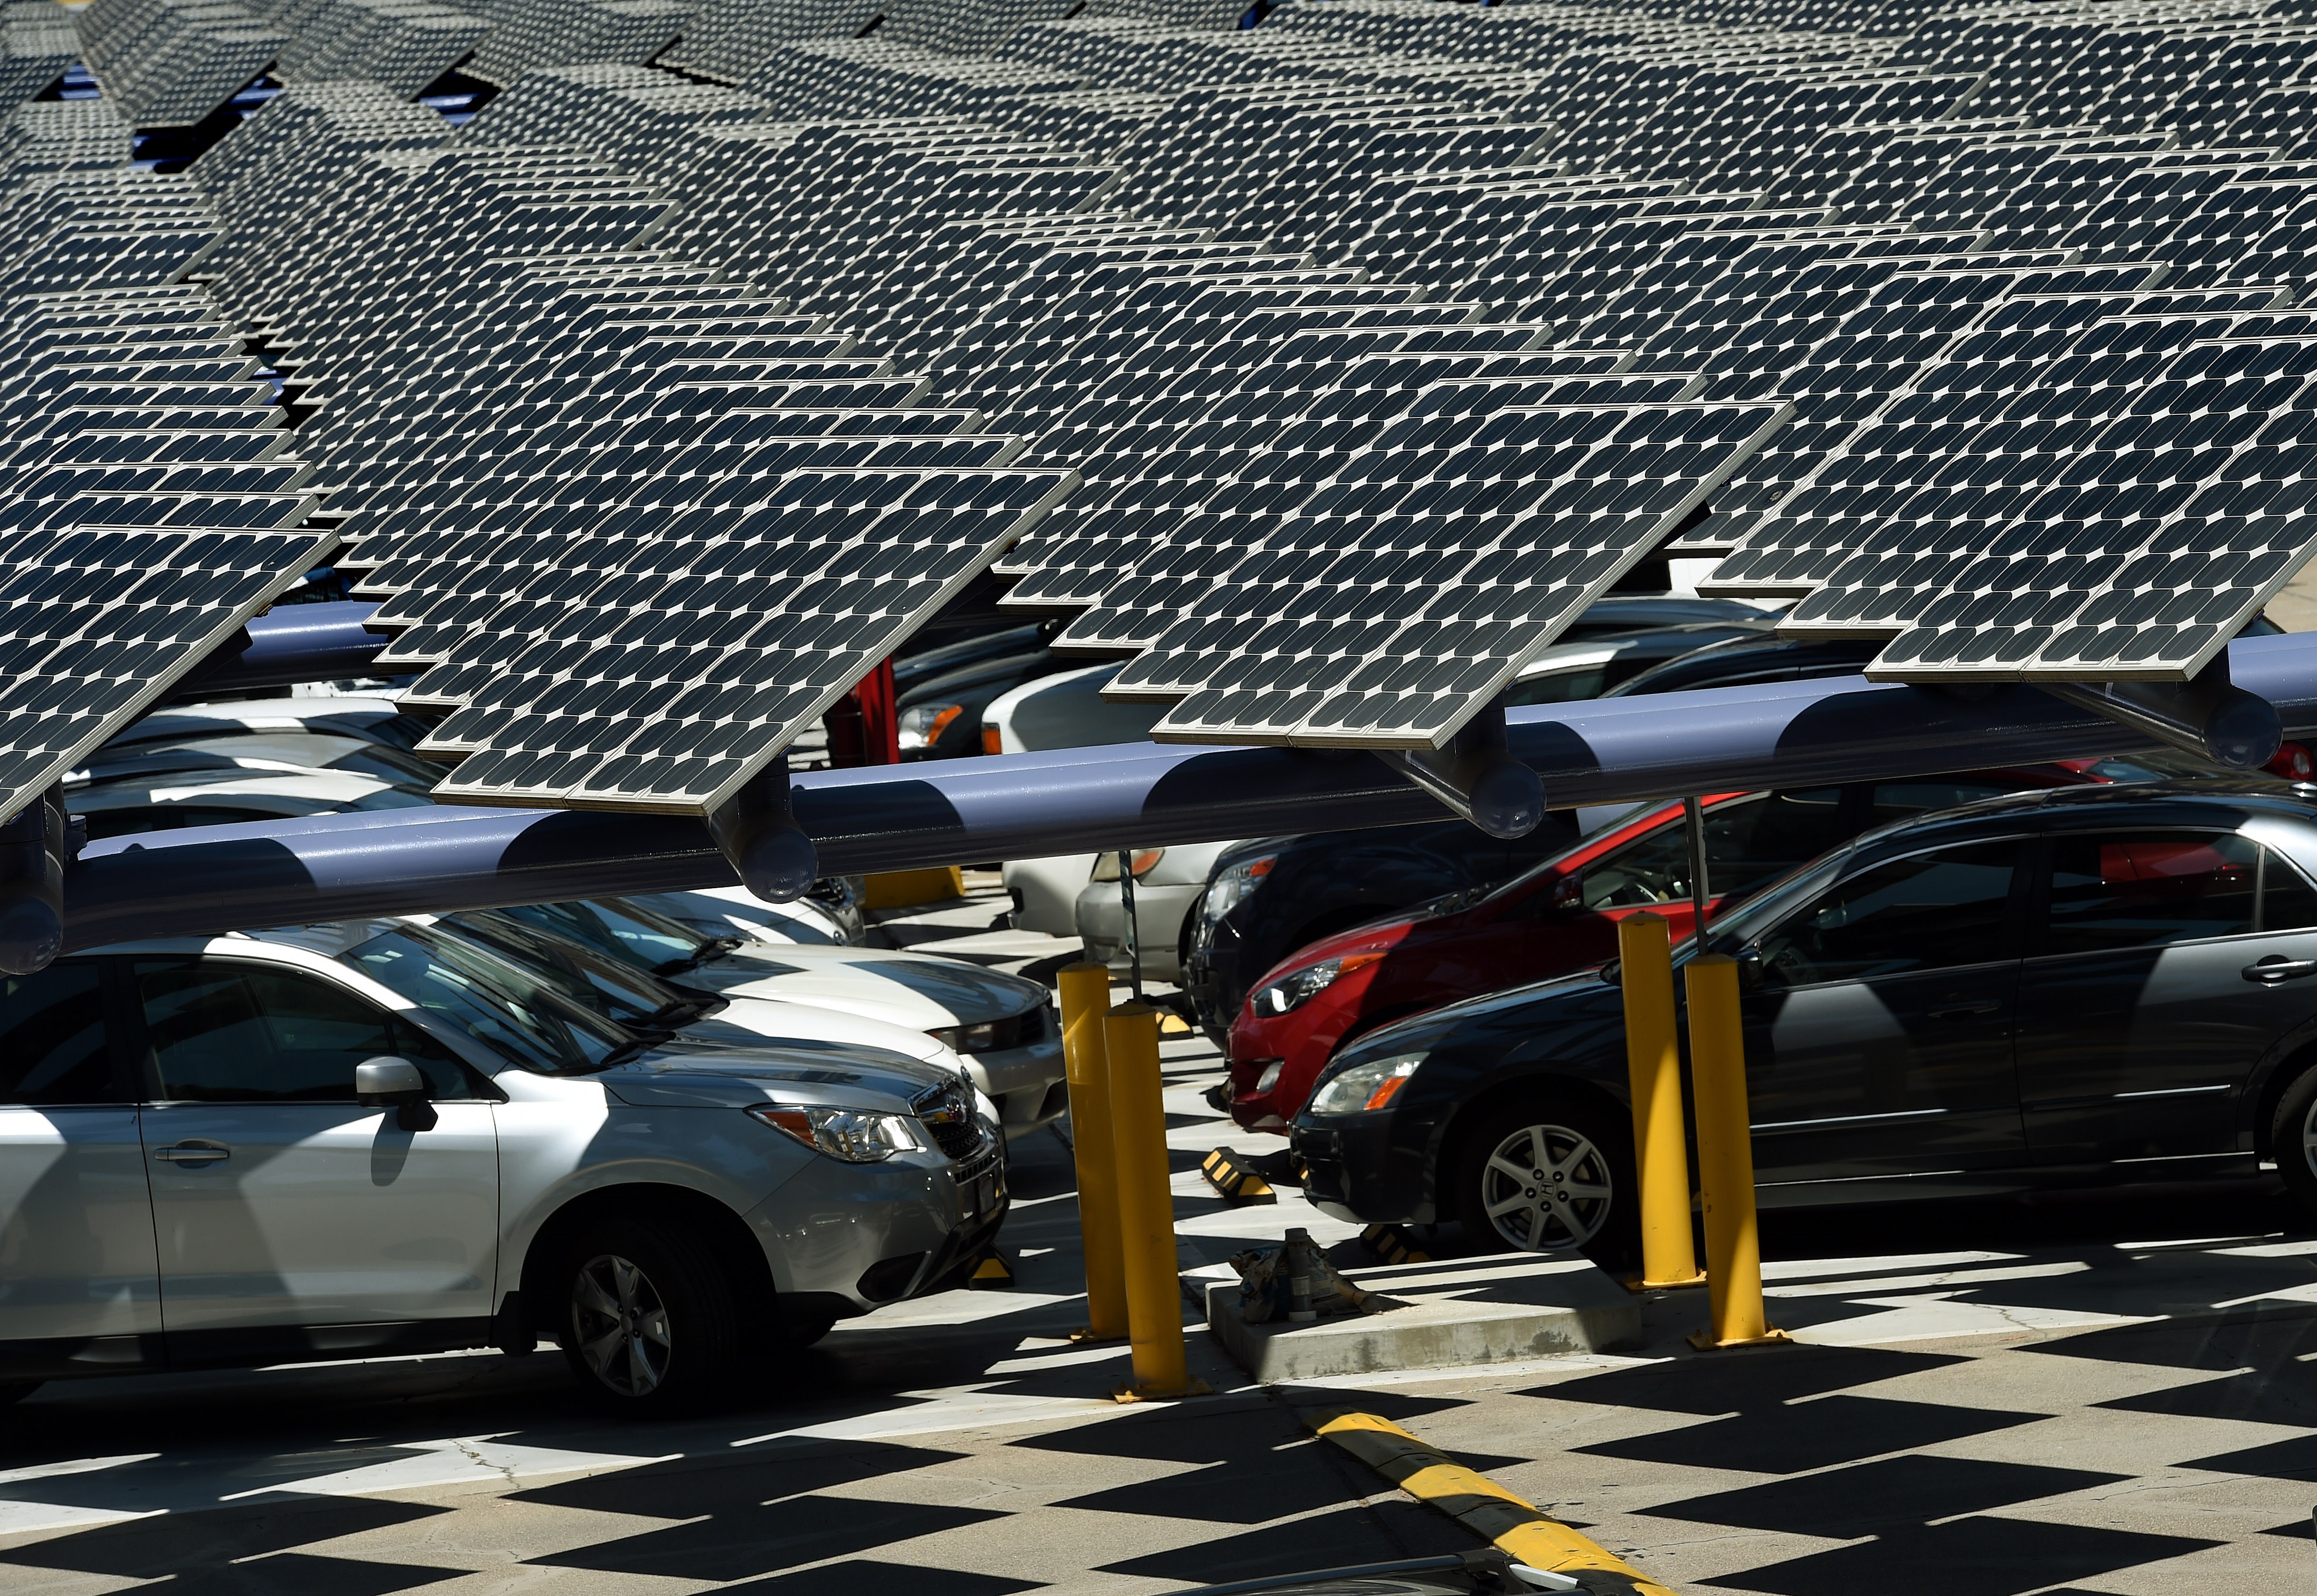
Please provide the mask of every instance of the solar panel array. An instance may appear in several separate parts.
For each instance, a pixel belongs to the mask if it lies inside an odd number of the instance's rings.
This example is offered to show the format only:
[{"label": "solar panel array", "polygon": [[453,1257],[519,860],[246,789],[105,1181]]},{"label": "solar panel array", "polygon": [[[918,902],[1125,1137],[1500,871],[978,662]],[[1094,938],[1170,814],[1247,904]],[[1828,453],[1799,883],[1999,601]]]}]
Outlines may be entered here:
[{"label": "solar panel array", "polygon": [[[330,548],[391,633],[383,665],[413,673],[447,798],[700,813],[724,803],[948,596],[993,566],[1018,606],[1067,617],[1060,646],[1126,660],[1110,691],[1167,702],[1160,737],[1380,749],[1443,746],[1596,596],[1693,558],[1702,591],[1789,601],[1788,630],[1879,639],[1888,678],[2091,681],[2193,675],[2310,554],[2300,432],[2314,407],[2317,160],[2301,158],[2317,66],[2310,0],[1729,0],[1683,4],[1299,0],[1244,28],[1236,3],[793,0],[289,0],[260,9],[98,0],[77,22],[103,99],[24,105],[0,138],[0,305],[21,343],[4,578],[67,594],[87,572],[196,573],[217,627],[176,626],[169,658],[55,670],[101,729]],[[174,177],[126,164],[125,129],[207,112],[269,66],[287,86]],[[412,99],[459,63],[505,89],[458,130]],[[61,542],[231,526],[233,548]],[[27,747],[0,816],[22,807],[69,731]],[[119,610],[58,597],[59,627]]]}]

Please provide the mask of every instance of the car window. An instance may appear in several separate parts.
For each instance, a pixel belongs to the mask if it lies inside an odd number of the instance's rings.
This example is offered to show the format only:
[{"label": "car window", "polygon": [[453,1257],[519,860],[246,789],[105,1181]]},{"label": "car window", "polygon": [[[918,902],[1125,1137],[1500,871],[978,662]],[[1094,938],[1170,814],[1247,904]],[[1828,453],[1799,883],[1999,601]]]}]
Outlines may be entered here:
[{"label": "car window", "polygon": [[2017,844],[2004,842],[1928,852],[1884,862],[1839,882],[1776,925],[1758,942],[1765,977],[1789,986],[1984,963],[2005,956]]},{"label": "car window", "polygon": [[305,972],[229,960],[139,961],[134,977],[163,1101],[234,1102],[352,1102],[355,1066],[374,1057],[404,1057],[419,1066],[436,1098],[453,1099],[473,1095],[461,1070],[441,1046],[357,994]]},{"label": "car window", "polygon": [[[1708,887],[1717,897],[1740,893],[1813,857],[1846,839],[1840,818],[1839,789],[1828,788],[1753,795],[1709,807],[1705,816]],[[1686,821],[1677,817],[1583,868],[1579,894],[1583,907],[1598,910],[1644,906],[1690,898],[1690,842]]]},{"label": "car window", "polygon": [[1878,825],[2017,790],[1990,781],[1952,778],[1934,778],[1875,785],[1872,796],[1872,825]]},{"label": "car window", "polygon": [[2152,831],[2064,835],[2053,840],[2044,951],[2053,955],[2153,947],[2192,939],[2247,933],[2253,929],[2259,845],[2236,834]]},{"label": "car window", "polygon": [[1506,691],[1504,701],[1508,705],[1534,705],[1589,700],[1599,696],[1607,682],[1607,664],[1597,664],[1517,680]]},{"label": "car window", "polygon": [[2262,874],[2259,930],[2280,931],[2317,927],[2317,891],[2298,869],[2273,849],[2266,850]]},{"label": "car window", "polygon": [[680,1000],[675,993],[647,974],[564,940],[548,937],[499,914],[479,913],[448,917],[435,926],[436,932],[468,938],[501,958],[517,964],[577,1003],[625,1025],[650,1021]]},{"label": "car window", "polygon": [[713,950],[713,940],[696,930],[621,900],[597,900],[512,906],[497,911],[510,918],[554,934],[568,937],[636,968],[659,975],[691,967]]},{"label": "car window", "polygon": [[102,1103],[117,1101],[119,1094],[107,1042],[101,973],[94,965],[62,963],[29,976],[0,976],[0,1103],[41,1106]]},{"label": "car window", "polygon": [[405,998],[523,1068],[551,1074],[584,1073],[602,1066],[609,1057],[634,1040],[631,1034],[554,994],[532,976],[469,945],[413,928],[382,933],[340,957]]}]

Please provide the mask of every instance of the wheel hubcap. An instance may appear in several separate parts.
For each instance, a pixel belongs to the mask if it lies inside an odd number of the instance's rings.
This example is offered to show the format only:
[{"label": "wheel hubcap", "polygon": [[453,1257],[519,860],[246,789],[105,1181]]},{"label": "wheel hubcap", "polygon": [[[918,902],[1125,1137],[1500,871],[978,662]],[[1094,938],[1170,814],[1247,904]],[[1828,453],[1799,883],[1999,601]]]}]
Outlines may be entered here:
[{"label": "wheel hubcap", "polygon": [[[1519,1128],[1498,1143],[1482,1168],[1482,1208],[1498,1235],[1515,1248],[1533,1252],[1552,1252],[1579,1247],[1597,1235],[1607,1220],[1614,1195],[1608,1164],[1599,1149],[1580,1133],[1561,1126],[1542,1125]],[[2317,1117],[2313,1117],[2313,1156],[2317,1156]]]},{"label": "wheel hubcap", "polygon": [[645,1396],[666,1378],[672,1346],[666,1311],[655,1287],[637,1264],[616,1255],[604,1254],[587,1261],[577,1272],[572,1285],[571,1317],[576,1344],[587,1369],[611,1390],[626,1396]]},{"label": "wheel hubcap", "polygon": [[2313,1175],[2317,1175],[2317,1102],[2313,1102],[2305,1116],[2302,1135],[2304,1155]]}]

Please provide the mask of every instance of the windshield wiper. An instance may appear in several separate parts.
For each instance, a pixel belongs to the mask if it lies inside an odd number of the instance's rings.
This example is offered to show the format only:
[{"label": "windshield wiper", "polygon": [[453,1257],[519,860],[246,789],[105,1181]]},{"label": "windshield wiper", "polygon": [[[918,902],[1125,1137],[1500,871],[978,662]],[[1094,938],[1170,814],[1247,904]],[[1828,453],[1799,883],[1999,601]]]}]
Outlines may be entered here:
[{"label": "windshield wiper", "polygon": [[736,936],[719,936],[707,939],[690,957],[658,967],[654,973],[659,976],[687,972],[742,945],[747,939]]}]

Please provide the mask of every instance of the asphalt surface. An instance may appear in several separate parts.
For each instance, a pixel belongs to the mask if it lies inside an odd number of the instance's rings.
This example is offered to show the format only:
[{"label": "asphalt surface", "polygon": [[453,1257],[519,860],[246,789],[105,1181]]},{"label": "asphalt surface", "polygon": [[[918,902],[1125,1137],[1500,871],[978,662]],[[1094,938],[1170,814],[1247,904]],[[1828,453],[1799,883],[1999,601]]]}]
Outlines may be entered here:
[{"label": "asphalt surface", "polygon": [[[96,1596],[159,1582],[171,1592],[675,1592],[733,1588],[793,1593],[1137,1592],[1469,1547],[1467,1533],[1306,1434],[1302,1409],[1351,1405],[1382,1413],[1558,1514],[1676,1589],[1807,1596],[2298,1591],[2317,1588],[2317,1237],[2276,1194],[2242,1189],[1765,1217],[1770,1312],[1796,1346],[1696,1355],[1680,1339],[1704,1315],[1695,1292],[1650,1299],[1647,1345],[1633,1353],[1268,1388],[1248,1386],[1194,1327],[1190,1356],[1218,1394],[1182,1404],[1119,1406],[1106,1394],[1127,1375],[1125,1350],[1067,1341],[1083,1315],[1068,1148],[1044,1134],[1015,1148],[1013,1288],[953,1293],[842,1325],[817,1348],[761,1363],[718,1412],[680,1422],[622,1423],[587,1408],[554,1350],[51,1385],[7,1414],[0,1434],[0,1591]],[[1262,1151],[1199,1101],[1220,1062],[1201,1039],[1164,1046],[1183,1264],[1209,1266],[1300,1223],[1339,1246],[1352,1235],[1284,1190],[1277,1204],[1231,1208],[1198,1180],[1196,1156],[1219,1142]],[[895,940],[1010,967],[1051,967],[1058,944],[995,929],[989,884],[971,902],[891,924]]]}]

